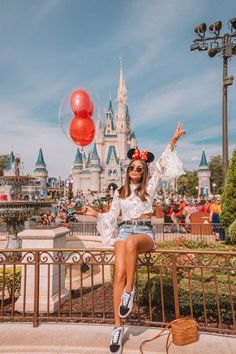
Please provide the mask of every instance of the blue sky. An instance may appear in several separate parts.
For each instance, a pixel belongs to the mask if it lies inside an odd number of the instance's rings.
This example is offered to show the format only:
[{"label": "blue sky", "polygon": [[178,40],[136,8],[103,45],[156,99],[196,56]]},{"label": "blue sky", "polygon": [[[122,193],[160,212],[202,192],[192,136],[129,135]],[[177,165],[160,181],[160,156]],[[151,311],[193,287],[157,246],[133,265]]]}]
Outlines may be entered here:
[{"label": "blue sky", "polygon": [[[77,87],[81,87],[95,93],[99,98],[101,109],[108,107],[110,91],[115,109],[119,76],[119,58],[122,57],[128,97],[132,127],[135,131],[140,148],[150,149],[158,156],[164,148],[173,132],[178,121],[184,122],[187,133],[178,145],[178,153],[186,169],[196,169],[204,147],[207,158],[221,153],[222,57],[209,58],[206,52],[190,51],[190,45],[196,36],[193,30],[196,25],[203,22],[209,24],[221,18],[223,24],[222,33],[229,31],[227,25],[229,19],[236,16],[235,0],[45,0],[0,0],[0,153],[9,153],[11,148],[22,157],[26,171],[33,172],[39,149],[42,147],[49,175],[66,177],[69,173],[75,157],[76,147],[64,136],[59,124],[58,117],[59,106],[63,98]],[[229,147],[230,155],[235,147],[236,135],[236,83],[228,91]],[[236,56],[229,62],[229,75],[236,75]]]}]

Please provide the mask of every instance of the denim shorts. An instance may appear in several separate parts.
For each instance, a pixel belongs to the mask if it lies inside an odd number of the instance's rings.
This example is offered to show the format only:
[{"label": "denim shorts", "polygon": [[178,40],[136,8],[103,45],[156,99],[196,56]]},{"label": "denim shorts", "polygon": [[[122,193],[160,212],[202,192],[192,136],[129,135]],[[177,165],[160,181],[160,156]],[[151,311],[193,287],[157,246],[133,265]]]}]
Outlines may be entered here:
[{"label": "denim shorts", "polygon": [[144,225],[132,225],[122,224],[118,229],[118,234],[116,240],[125,240],[129,237],[135,234],[139,234],[140,233],[145,234],[151,237],[155,245],[155,233],[153,227],[148,226]]}]

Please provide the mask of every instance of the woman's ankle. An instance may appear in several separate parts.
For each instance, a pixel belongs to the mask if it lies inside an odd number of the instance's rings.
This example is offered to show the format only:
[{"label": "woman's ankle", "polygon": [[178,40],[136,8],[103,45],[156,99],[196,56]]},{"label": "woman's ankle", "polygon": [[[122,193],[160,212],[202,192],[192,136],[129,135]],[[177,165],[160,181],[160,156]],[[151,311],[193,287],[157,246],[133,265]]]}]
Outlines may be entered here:
[{"label": "woman's ankle", "polygon": [[132,286],[126,286],[124,290],[125,292],[130,293],[133,291],[134,287]]},{"label": "woman's ankle", "polygon": [[114,328],[118,328],[122,327],[122,323],[115,323],[114,326]]}]

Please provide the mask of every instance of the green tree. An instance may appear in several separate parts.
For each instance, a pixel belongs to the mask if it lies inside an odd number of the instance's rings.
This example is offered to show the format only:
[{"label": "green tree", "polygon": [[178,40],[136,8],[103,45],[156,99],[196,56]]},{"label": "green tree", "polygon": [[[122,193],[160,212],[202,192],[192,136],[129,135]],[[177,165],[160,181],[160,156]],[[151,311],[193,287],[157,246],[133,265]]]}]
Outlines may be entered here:
[{"label": "green tree", "polygon": [[5,168],[7,164],[8,160],[8,155],[6,155],[2,154],[1,156],[0,154],[0,176],[4,175],[3,174],[3,171]]},{"label": "green tree", "polygon": [[222,196],[222,208],[221,221],[226,228],[227,228],[232,224],[235,219],[236,221],[236,148],[233,153],[232,157],[229,163],[229,167],[228,167],[226,179]]},{"label": "green tree", "polygon": [[212,156],[209,162],[209,168],[211,172],[211,175],[210,180],[211,186],[212,186],[214,182],[216,186],[215,188],[216,189],[212,191],[218,194],[222,193],[223,185],[223,167],[222,158],[219,154],[218,156]]},{"label": "green tree", "polygon": [[198,184],[198,179],[197,172],[195,171],[188,171],[186,170],[184,175],[181,176],[178,180],[178,191],[181,193],[183,193],[191,195],[196,195],[196,187]]}]

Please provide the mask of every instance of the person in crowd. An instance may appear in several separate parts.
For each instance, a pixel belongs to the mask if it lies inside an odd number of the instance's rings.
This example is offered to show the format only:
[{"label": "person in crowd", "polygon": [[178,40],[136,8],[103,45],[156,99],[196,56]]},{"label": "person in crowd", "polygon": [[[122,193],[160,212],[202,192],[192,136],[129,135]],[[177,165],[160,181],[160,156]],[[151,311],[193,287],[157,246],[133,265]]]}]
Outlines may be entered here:
[{"label": "person in crowd", "polygon": [[207,212],[206,200],[205,199],[201,199],[203,200],[200,200],[199,205],[199,212],[205,212],[203,213]]},{"label": "person in crowd", "polygon": [[195,213],[195,205],[194,203],[190,201],[189,203],[186,203],[185,208],[184,206],[183,212],[185,216],[185,222],[188,226],[191,223],[190,218],[191,214]]},{"label": "person in crowd", "polygon": [[[155,247],[155,235],[151,223],[151,217],[153,213],[153,199],[157,189],[160,179],[163,174],[177,177],[183,173],[182,166],[174,149],[176,142],[185,132],[180,122],[175,132],[166,149],[159,160],[156,163],[155,171],[150,179],[148,177],[148,163],[154,161],[154,154],[136,149],[129,150],[128,156],[131,160],[127,169],[124,185],[114,193],[113,200],[109,212],[101,214],[94,210],[89,206],[85,206],[81,209],[85,214],[98,218],[97,225],[99,231],[105,244],[110,245],[114,244],[115,252],[115,268],[113,294],[114,306],[114,315],[115,321],[110,343],[110,354],[119,354],[122,352],[124,329],[122,325],[122,319],[126,319],[132,310],[135,294],[134,279],[137,263],[138,255],[149,251]],[[118,224],[118,219],[121,213],[121,222]]]},{"label": "person in crowd", "polygon": [[172,226],[170,225],[174,222],[173,221],[171,217],[171,216],[173,212],[173,208],[172,201],[167,199],[166,201],[166,205],[163,207],[164,219],[164,224],[167,224],[165,225],[164,226],[164,232],[171,232]]},{"label": "person in crowd", "polygon": [[193,212],[199,212],[199,203],[197,199],[194,200],[194,205],[195,211]]},{"label": "person in crowd", "polygon": [[218,239],[219,241],[221,228],[219,224],[220,224],[221,205],[221,201],[219,196],[215,198],[214,198],[211,206],[210,215],[210,219],[213,225],[213,233],[215,234],[216,238],[217,241]]}]

